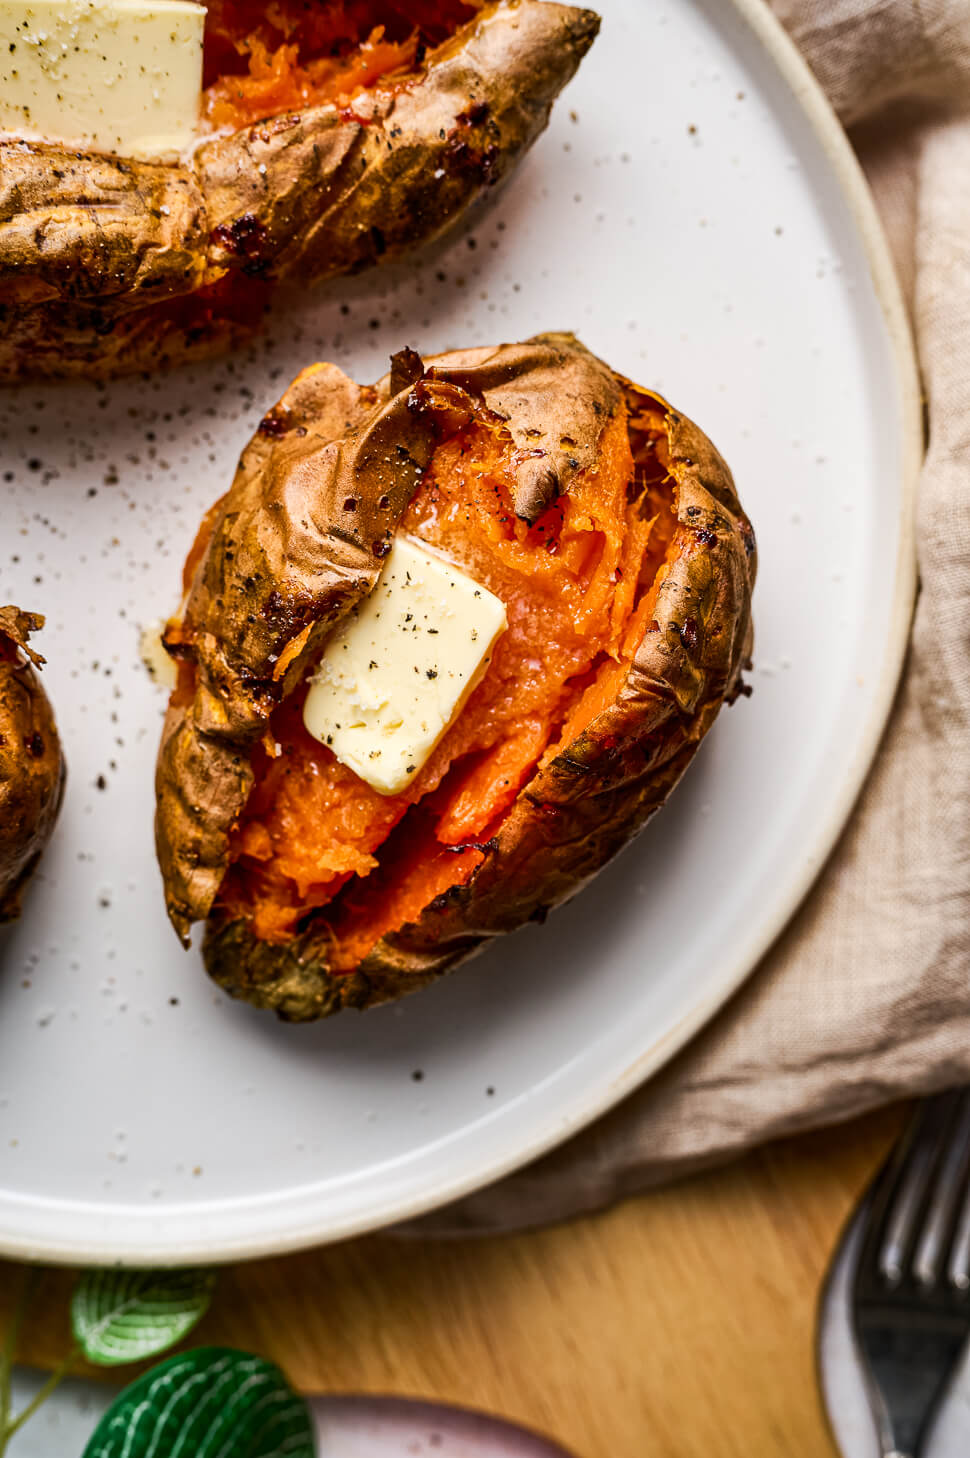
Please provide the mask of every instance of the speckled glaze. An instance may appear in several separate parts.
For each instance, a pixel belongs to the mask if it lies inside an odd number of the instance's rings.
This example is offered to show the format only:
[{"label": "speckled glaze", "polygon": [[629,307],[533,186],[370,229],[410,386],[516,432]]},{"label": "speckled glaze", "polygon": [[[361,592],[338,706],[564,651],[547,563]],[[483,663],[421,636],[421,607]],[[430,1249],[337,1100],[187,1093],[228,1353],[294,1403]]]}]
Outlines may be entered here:
[{"label": "speckled glaze", "polygon": [[[746,18],[722,0],[608,0],[600,35],[540,139],[489,214],[414,267],[392,266],[287,302],[261,343],[215,364],[143,381],[22,388],[0,396],[0,597],[44,610],[45,675],[71,768],[70,789],[20,922],[0,935],[0,1250],[77,1262],[227,1259],[336,1238],[426,1209],[519,1165],[593,1118],[663,1063],[743,979],[810,883],[851,806],[885,718],[905,639],[914,576],[909,514],[920,433],[912,358],[886,250],[846,143],[813,83],[759,2]],[[308,361],[332,359],[354,379],[376,380],[405,340],[426,355],[476,340],[518,339],[566,327],[628,377],[649,382],[699,422],[729,462],[759,537],[754,695],[724,714],[664,812],[582,895],[414,999],[307,1027],[284,1026],[227,998],[204,978],[197,951],[182,953],[166,921],[152,841],[153,764],[166,698],[140,665],[139,629],[173,609],[172,588],[203,511],[218,497],[264,412]]]}]

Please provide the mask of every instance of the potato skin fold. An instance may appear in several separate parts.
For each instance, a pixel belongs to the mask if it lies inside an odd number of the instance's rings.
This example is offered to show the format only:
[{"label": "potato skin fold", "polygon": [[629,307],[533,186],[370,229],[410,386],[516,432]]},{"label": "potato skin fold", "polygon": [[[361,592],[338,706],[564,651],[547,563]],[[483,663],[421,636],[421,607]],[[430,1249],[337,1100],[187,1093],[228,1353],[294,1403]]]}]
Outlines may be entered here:
[{"label": "potato skin fold", "polygon": [[252,786],[249,751],[263,733],[273,707],[294,684],[332,627],[376,584],[385,548],[431,454],[432,428],[409,413],[407,388],[380,405],[375,391],[362,389],[331,364],[307,369],[265,419],[243,454],[185,608],[193,639],[190,651],[167,639],[174,656],[192,656],[198,671],[192,703],[168,709],[156,773],[156,840],[170,918],[184,939],[192,922],[206,917],[225,871],[228,833]]},{"label": "potato skin fold", "polygon": [[23,892],[53,831],[62,798],[65,776],[64,761],[52,709],[35,669],[44,661],[28,647],[29,636],[43,627],[44,617],[7,606],[0,608],[0,818],[0,923],[19,916]]},{"label": "potato skin fold", "polygon": [[[303,933],[284,945],[256,940],[245,922],[211,911],[228,862],[228,834],[252,784],[248,755],[277,704],[338,620],[375,580],[381,565],[373,550],[392,534],[417,476],[375,482],[363,442],[404,428],[404,455],[422,470],[432,454],[435,413],[420,409],[424,391],[445,390],[459,413],[462,399],[483,401],[533,453],[521,460],[516,512],[531,521],[595,459],[605,426],[620,404],[625,383],[569,335],[544,335],[520,345],[456,352],[424,361],[407,351],[373,391],[362,391],[332,366],[319,366],[297,379],[245,454],[189,593],[184,650],[199,663],[198,685],[191,701],[172,700],[159,755],[157,841],[170,917],[183,938],[193,920],[206,920],[203,954],[209,974],[228,992],[294,1021],[391,1000],[441,975],[495,936],[538,918],[576,892],[637,833],[669,795],[724,702],[736,697],[752,643],[750,604],[756,566],[754,538],[725,462],[699,428],[649,391],[637,392],[665,412],[671,473],[677,484],[677,525],[651,623],[614,702],[526,784],[468,881],[435,898],[415,921],[382,938],[352,973],[335,976],[327,969],[330,928],[312,914]],[[313,540],[302,537],[311,514],[303,485],[310,462],[319,486],[313,496]],[[316,585],[303,611],[294,611],[293,580]],[[379,500],[385,500],[384,537],[368,542]],[[260,543],[239,559],[239,534]],[[361,507],[349,520],[342,505],[352,494]]]},{"label": "potato skin fold", "polygon": [[13,382],[26,374],[108,376],[196,358],[225,349],[256,323],[226,317],[207,325],[144,307],[179,300],[235,271],[255,279],[312,283],[398,256],[445,233],[483,192],[503,180],[546,125],[555,97],[572,76],[599,30],[595,13],[543,0],[495,0],[427,57],[423,74],[403,89],[377,87],[355,99],[351,113],[331,104],[285,114],[201,143],[190,163],[174,166],[135,162],[31,143],[0,142],[0,382]]}]

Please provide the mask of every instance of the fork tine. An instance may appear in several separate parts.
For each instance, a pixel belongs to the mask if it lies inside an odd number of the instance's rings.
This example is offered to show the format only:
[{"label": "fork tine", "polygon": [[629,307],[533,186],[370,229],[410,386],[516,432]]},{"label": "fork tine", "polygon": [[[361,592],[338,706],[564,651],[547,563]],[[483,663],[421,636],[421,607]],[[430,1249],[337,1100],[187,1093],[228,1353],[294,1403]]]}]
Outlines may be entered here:
[{"label": "fork tine", "polygon": [[956,1224],[955,1234],[952,1242],[947,1272],[949,1281],[958,1289],[964,1291],[970,1289],[970,1186],[965,1192],[963,1201]]},{"label": "fork tine", "polygon": [[950,1248],[957,1216],[967,1190],[968,1165],[970,1161],[970,1093],[963,1092],[951,1118],[946,1146],[939,1164],[920,1232],[917,1239],[913,1261],[913,1275],[922,1286],[931,1287],[937,1282],[943,1262]]},{"label": "fork tine", "polygon": [[882,1282],[895,1287],[901,1280],[930,1184],[945,1145],[945,1138],[954,1109],[960,1098],[959,1093],[945,1093],[922,1104],[875,1185],[870,1216],[857,1271],[861,1278],[877,1273]]}]

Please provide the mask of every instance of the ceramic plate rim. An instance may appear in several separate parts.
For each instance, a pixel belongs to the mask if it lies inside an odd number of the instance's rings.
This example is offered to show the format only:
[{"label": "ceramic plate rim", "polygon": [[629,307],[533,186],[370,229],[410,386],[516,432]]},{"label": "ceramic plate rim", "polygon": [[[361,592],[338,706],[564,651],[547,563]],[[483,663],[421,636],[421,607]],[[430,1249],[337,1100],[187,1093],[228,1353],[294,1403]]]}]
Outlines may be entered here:
[{"label": "ceramic plate rim", "polygon": [[[915,537],[916,484],[923,453],[922,422],[918,368],[905,305],[885,235],[862,169],[825,93],[765,0],[731,0],[733,7],[764,48],[819,140],[859,236],[886,327],[900,395],[901,455],[901,521],[892,611],[880,680],[872,692],[868,719],[849,774],[843,780],[810,854],[790,868],[787,884],[773,896],[773,909],[720,972],[715,983],[677,1022],[618,1074],[602,1078],[602,1087],[578,1109],[546,1117],[531,1138],[474,1169],[439,1178],[417,1195],[392,1194],[361,1213],[329,1220],[318,1202],[315,1214],[281,1235],[248,1233],[213,1244],[211,1232],[174,1253],[154,1237],[121,1255],[93,1240],[42,1239],[0,1235],[0,1253],[7,1257],[56,1263],[184,1265],[201,1261],[220,1263],[281,1254],[356,1236],[422,1215],[486,1186],[535,1160],[600,1117],[654,1074],[698,1032],[746,981],[810,890],[852,811],[876,752],[892,706],[907,647],[917,580]],[[200,1226],[209,1223],[200,1212]]]}]

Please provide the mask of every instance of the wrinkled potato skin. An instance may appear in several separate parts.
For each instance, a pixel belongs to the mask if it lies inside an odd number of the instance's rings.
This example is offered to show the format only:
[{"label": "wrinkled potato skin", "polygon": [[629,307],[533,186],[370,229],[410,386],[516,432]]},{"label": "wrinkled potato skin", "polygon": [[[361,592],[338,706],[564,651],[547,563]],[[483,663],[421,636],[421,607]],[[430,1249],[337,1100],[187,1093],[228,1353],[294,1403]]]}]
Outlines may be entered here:
[{"label": "wrinkled potato skin", "polygon": [[[538,918],[579,890],[661,808],[723,704],[736,696],[752,642],[750,606],[756,567],[754,536],[740,507],[729,468],[703,433],[658,396],[639,392],[666,412],[671,472],[678,484],[678,529],[654,618],[616,702],[526,785],[470,881],[431,902],[417,921],[382,939],[353,974],[336,977],[327,968],[329,929],[317,917],[287,946],[257,941],[244,923],[209,914],[228,861],[228,834],[252,784],[248,756],[287,685],[269,661],[268,645],[297,679],[334,625],[377,577],[381,560],[366,553],[373,515],[360,533],[341,508],[348,475],[337,484],[337,459],[358,483],[353,493],[363,502],[388,486],[361,473],[360,442],[376,422],[410,430],[405,453],[419,465],[431,458],[436,412],[415,407],[425,398],[450,401],[452,426],[463,400],[482,399],[535,454],[522,460],[516,510],[530,521],[596,457],[602,431],[621,403],[624,383],[569,335],[545,335],[521,345],[459,352],[428,359],[421,379],[415,355],[398,356],[391,376],[364,392],[329,364],[304,373],[269,416],[275,435],[256,437],[243,459],[189,596],[186,623],[205,625],[185,650],[199,663],[199,684],[193,702],[170,707],[158,763],[157,841],[170,916],[184,938],[193,920],[207,920],[203,950],[208,973],[227,991],[293,1021],[394,999],[445,972],[499,934]],[[287,598],[292,572],[316,591],[302,618],[288,601],[271,603],[274,583]],[[400,479],[381,525],[391,535],[415,482]],[[308,461],[322,485],[310,508],[301,481]],[[240,563],[236,554],[240,533],[261,541]],[[303,536],[312,511],[313,539]]]},{"label": "wrinkled potato skin", "polygon": [[502,181],[547,124],[552,104],[594,40],[600,22],[595,13],[542,0],[496,0],[428,56],[420,79],[402,90],[376,88],[355,100],[353,115],[330,104],[284,115],[203,143],[184,166],[142,163],[26,143],[0,142],[0,382],[12,382],[28,374],[108,376],[216,353],[253,328],[255,321],[221,320],[201,329],[146,306],[184,297],[234,270],[257,279],[311,283],[387,260],[438,237],[487,189]]},{"label": "wrinkled potato skin", "polygon": [[272,708],[298,679],[327,633],[378,581],[382,552],[430,457],[432,430],[408,411],[406,389],[379,406],[376,391],[359,388],[333,365],[321,365],[305,371],[265,419],[244,453],[191,588],[185,612],[186,645],[167,639],[173,655],[190,657],[198,667],[193,702],[168,708],[156,774],[156,840],[170,918],[184,939],[192,922],[206,917],[226,869],[228,831],[246,800],[252,780],[248,754],[266,727]]},{"label": "wrinkled potato skin", "polygon": [[28,636],[43,627],[43,617],[10,606],[0,607],[0,733],[0,923],[19,916],[23,891],[53,830],[61,802],[65,776],[64,763],[51,705],[34,668],[44,661],[28,647]]},{"label": "wrinkled potato skin", "polygon": [[71,301],[103,303],[127,300],[144,304],[199,288],[205,275],[205,220],[203,198],[197,182],[185,168],[125,161],[114,157],[69,153],[53,145],[0,143],[0,305],[26,305]]}]

